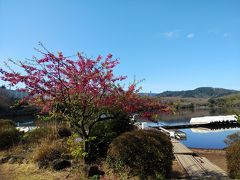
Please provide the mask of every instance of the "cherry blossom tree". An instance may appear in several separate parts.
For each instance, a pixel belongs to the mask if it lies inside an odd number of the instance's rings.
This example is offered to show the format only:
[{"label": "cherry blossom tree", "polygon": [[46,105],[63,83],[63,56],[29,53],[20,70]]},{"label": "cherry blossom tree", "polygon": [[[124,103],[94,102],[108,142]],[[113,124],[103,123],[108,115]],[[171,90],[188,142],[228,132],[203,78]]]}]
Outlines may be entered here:
[{"label": "cherry blossom tree", "polygon": [[28,93],[24,100],[41,108],[42,112],[47,112],[55,116],[59,116],[66,120],[77,133],[84,139],[91,137],[92,128],[99,122],[118,117],[121,113],[125,113],[129,118],[136,113],[141,116],[151,119],[155,115],[164,111],[168,111],[168,107],[149,97],[143,97],[138,94],[139,89],[136,82],[131,83],[126,89],[118,83],[126,79],[126,75],[117,77],[112,73],[119,61],[113,58],[111,54],[104,58],[100,55],[95,59],[85,57],[82,53],[77,53],[76,58],[70,57],[66,57],[60,52],[56,55],[50,52],[42,46],[45,52],[40,51],[43,58],[34,58],[25,62],[17,62],[11,61],[11,63],[19,66],[23,71],[16,71],[10,68],[8,70],[0,69],[1,79],[10,83],[10,85],[15,86],[22,83],[25,87],[20,90]]}]

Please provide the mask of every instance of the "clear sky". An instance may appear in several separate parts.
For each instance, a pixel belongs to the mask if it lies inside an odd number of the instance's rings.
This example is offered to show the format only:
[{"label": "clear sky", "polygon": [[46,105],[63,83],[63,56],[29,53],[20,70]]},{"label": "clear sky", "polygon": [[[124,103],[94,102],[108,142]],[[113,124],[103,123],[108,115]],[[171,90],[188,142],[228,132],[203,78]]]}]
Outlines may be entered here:
[{"label": "clear sky", "polygon": [[78,51],[83,52],[90,57],[95,57],[100,54],[105,55],[111,53],[122,62],[116,70],[117,74],[127,75],[129,80],[138,79],[146,79],[141,83],[144,92],[161,92],[167,90],[184,90],[204,86],[220,87],[240,90],[240,0],[235,0],[112,0],[0,0],[0,67],[3,63],[7,58],[18,59],[30,58],[38,53],[33,50],[41,40],[48,49],[54,52],[61,51],[66,55],[72,55]]}]

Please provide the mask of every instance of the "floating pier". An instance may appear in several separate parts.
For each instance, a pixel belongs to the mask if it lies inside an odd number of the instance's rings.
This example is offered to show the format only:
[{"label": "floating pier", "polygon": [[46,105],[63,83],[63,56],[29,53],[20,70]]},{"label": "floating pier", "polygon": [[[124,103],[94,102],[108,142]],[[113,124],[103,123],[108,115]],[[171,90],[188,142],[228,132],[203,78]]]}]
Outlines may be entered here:
[{"label": "floating pier", "polygon": [[223,128],[240,127],[240,123],[238,123],[238,121],[236,117],[236,115],[227,115],[225,116],[209,116],[197,117],[191,118],[189,124],[176,125],[170,126],[172,125],[166,125],[162,126],[163,128],[168,129],[178,129],[191,128],[200,127],[204,127],[212,129],[216,128],[217,129],[218,127]]},{"label": "floating pier", "polygon": [[190,123],[191,125],[195,125],[212,124],[232,124],[237,123],[237,120],[236,115],[228,115],[224,116],[209,116],[199,117],[191,118]]},{"label": "floating pier", "polygon": [[181,143],[175,139],[171,139],[171,141],[173,145],[173,152],[176,159],[180,165],[184,168],[188,175],[190,179],[229,179],[229,178],[226,172],[208,160],[207,158],[198,156],[191,150]]},{"label": "floating pier", "polygon": [[168,135],[169,137],[179,139],[186,139],[186,133],[182,131],[178,130],[168,130],[164,128],[160,127],[155,127],[155,128]]}]

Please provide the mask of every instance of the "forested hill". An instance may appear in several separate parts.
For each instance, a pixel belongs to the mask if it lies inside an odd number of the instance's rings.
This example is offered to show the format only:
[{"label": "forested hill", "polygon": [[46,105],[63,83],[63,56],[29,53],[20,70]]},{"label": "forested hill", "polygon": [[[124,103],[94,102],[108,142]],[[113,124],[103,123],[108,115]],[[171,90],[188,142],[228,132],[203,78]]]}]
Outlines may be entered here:
[{"label": "forested hill", "polygon": [[234,90],[225,89],[221,88],[204,87],[200,87],[193,90],[179,91],[166,91],[157,95],[160,97],[172,97],[189,98],[208,98],[219,97],[232,94],[240,93],[240,91]]}]

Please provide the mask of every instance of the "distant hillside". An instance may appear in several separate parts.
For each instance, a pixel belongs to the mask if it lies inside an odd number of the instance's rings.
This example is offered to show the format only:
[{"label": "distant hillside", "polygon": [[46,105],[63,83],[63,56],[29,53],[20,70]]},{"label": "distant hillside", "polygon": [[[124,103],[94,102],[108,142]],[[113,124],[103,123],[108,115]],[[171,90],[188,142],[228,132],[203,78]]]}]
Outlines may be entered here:
[{"label": "distant hillside", "polygon": [[221,88],[204,87],[200,87],[193,90],[179,91],[166,91],[157,95],[160,97],[172,97],[189,98],[210,98],[219,97],[232,94],[240,93],[240,91],[234,90],[225,89]]},{"label": "distant hillside", "polygon": [[240,107],[240,93],[236,94],[232,94],[219,97],[210,98],[208,101],[210,105],[210,107],[217,107],[215,106],[220,107]]},{"label": "distant hillside", "polygon": [[159,93],[139,93],[139,95],[144,96],[148,96],[153,97],[158,96]]}]

